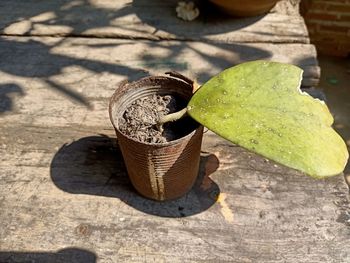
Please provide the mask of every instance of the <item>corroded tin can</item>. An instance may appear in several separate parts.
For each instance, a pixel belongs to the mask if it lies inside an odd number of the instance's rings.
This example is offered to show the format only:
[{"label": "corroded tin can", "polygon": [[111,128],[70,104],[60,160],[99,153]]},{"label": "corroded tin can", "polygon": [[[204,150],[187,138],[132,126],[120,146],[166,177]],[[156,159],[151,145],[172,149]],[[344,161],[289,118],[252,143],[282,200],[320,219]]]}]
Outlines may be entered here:
[{"label": "corroded tin can", "polygon": [[190,81],[185,78],[181,79],[175,77],[159,76],[151,76],[130,83],[123,81],[110,99],[109,110],[110,119],[115,129],[118,141],[127,169],[129,177],[135,189],[142,195],[148,198],[161,201],[179,198],[188,192],[193,186],[198,174],[203,130],[203,126],[197,124],[194,120],[190,119],[194,128],[190,133],[176,140],[165,143],[142,143],[122,133],[118,127],[118,121],[125,111],[128,106],[138,99],[155,94],[164,95],[175,95],[188,102],[192,95],[192,86]]}]

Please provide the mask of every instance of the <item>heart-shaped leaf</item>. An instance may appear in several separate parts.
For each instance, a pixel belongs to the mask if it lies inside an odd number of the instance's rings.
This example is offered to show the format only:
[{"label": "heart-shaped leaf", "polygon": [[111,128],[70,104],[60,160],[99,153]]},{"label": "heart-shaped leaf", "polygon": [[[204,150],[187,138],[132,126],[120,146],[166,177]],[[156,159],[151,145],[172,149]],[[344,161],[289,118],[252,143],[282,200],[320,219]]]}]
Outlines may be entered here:
[{"label": "heart-shaped leaf", "polygon": [[200,123],[224,138],[249,150],[253,151],[279,163],[301,171],[315,177],[324,177],[338,174],[343,171],[348,158],[348,152],[345,144],[341,137],[332,129],[333,118],[324,102],[313,98],[307,94],[300,91],[300,86],[302,75],[302,70],[296,66],[274,62],[260,61],[252,61],[230,68],[222,72],[205,83],[193,96],[188,105],[188,112],[190,116]]}]

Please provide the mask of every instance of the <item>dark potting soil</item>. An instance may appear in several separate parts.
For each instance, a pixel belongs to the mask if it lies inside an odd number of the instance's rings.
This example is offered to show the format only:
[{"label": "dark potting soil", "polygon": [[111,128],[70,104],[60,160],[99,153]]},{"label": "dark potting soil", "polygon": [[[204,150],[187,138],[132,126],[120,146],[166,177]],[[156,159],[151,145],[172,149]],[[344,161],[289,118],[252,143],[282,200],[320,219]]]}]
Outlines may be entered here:
[{"label": "dark potting soil", "polygon": [[167,123],[163,125],[164,130],[162,134],[158,129],[156,124],[160,116],[161,116],[178,111],[186,107],[185,101],[172,95],[167,95],[163,96],[159,95],[153,95],[136,100],[130,105],[119,120],[119,130],[126,135],[141,142],[152,143],[163,143],[178,139],[190,133],[198,126],[196,122],[189,117],[185,117],[175,122]]}]

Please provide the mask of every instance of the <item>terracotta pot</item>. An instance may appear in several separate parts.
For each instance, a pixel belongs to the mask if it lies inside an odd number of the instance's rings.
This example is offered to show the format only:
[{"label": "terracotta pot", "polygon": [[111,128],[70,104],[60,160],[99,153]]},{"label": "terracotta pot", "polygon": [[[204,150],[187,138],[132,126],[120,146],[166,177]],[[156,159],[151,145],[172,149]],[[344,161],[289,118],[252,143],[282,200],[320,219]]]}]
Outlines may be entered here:
[{"label": "terracotta pot", "polygon": [[140,194],[148,198],[161,201],[178,198],[182,196],[192,188],[198,174],[203,127],[187,116],[185,126],[190,125],[194,128],[185,136],[173,141],[165,143],[142,143],[123,134],[118,127],[118,121],[125,111],[128,106],[136,100],[153,94],[168,95],[175,95],[181,98],[187,102],[192,97],[192,85],[184,80],[172,77],[159,76],[157,77],[147,77],[131,83],[122,82],[116,90],[110,101],[109,110],[110,119],[115,129],[118,141],[127,169],[128,174],[133,185]]},{"label": "terracotta pot", "polygon": [[222,10],[227,13],[234,16],[241,17],[246,17],[260,15],[268,12],[278,1],[279,0],[209,0],[216,5]]}]

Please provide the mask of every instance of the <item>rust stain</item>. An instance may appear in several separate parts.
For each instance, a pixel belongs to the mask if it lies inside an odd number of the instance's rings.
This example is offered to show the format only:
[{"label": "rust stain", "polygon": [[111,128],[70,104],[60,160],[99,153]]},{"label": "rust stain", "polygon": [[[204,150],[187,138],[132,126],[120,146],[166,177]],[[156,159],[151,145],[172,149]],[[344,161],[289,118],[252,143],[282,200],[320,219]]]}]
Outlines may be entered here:
[{"label": "rust stain", "polygon": [[234,217],[232,210],[229,207],[225,200],[226,200],[227,195],[224,193],[220,193],[218,197],[217,201],[221,206],[221,212],[227,222],[232,223],[233,223]]},{"label": "rust stain", "polygon": [[206,175],[203,179],[202,184],[201,182],[200,188],[205,191],[211,188],[212,184],[212,180],[208,177]]},{"label": "rust stain", "polygon": [[210,173],[211,174],[217,170],[219,166],[217,157],[214,155],[209,155],[205,164],[205,174],[202,182],[200,186],[201,189],[205,191],[211,188],[213,182],[209,177]]},{"label": "rust stain", "polygon": [[89,226],[90,225],[85,224],[81,224],[77,226],[76,231],[78,235],[88,237],[86,236],[90,236],[92,231],[91,230]]},{"label": "rust stain", "polygon": [[159,194],[156,174],[154,164],[152,159],[152,155],[149,153],[148,152],[147,159],[147,164],[149,177],[150,183],[154,197],[155,198],[159,198]]}]

